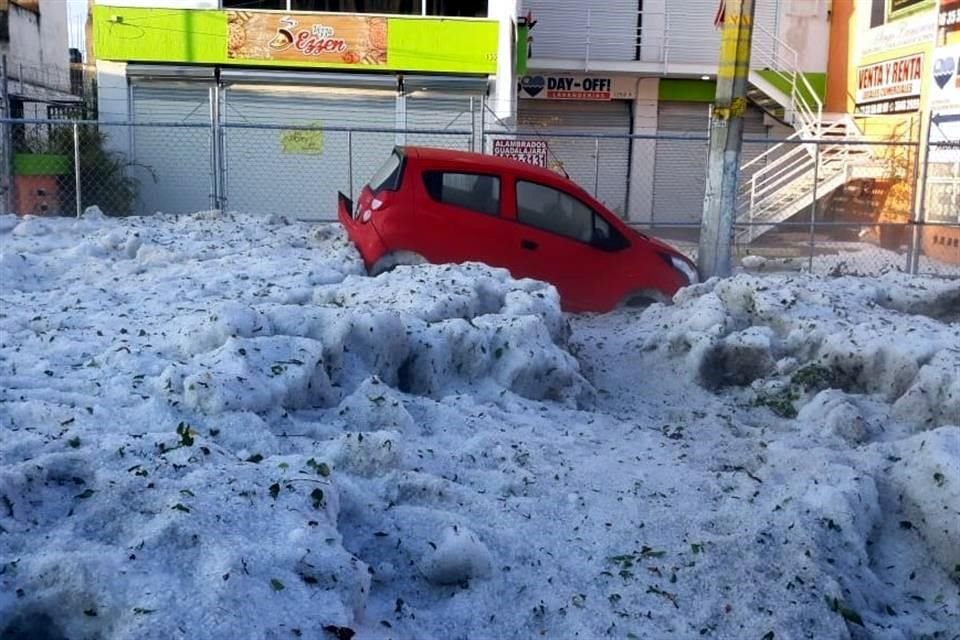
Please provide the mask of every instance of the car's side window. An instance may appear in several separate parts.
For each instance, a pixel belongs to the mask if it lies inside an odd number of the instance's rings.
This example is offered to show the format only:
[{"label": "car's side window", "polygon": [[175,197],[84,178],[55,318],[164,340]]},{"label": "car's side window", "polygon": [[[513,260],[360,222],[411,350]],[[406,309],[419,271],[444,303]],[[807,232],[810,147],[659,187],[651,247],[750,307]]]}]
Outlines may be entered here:
[{"label": "car's side window", "polygon": [[500,206],[500,179],[494,176],[457,172],[427,171],[424,174],[424,182],[431,199],[437,202],[448,204],[490,215],[498,215]]},{"label": "car's side window", "polygon": [[594,212],[580,201],[565,193],[554,188],[532,182],[518,181],[516,187],[518,220],[522,223],[590,244],[594,238]]}]

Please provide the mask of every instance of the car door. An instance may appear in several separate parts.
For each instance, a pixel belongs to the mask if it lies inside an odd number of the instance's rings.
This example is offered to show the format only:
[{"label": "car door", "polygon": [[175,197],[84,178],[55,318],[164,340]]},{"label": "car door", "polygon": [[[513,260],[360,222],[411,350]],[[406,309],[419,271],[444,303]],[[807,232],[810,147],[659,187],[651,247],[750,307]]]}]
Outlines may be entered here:
[{"label": "car door", "polygon": [[424,256],[436,263],[478,261],[497,267],[511,268],[520,250],[513,250],[504,243],[505,228],[509,226],[501,216],[503,181],[496,173],[475,172],[457,168],[425,167],[422,172],[419,198],[421,205],[416,217],[418,230],[423,236],[419,244],[424,247]]},{"label": "car door", "polygon": [[621,234],[581,199],[558,187],[518,177],[513,186],[516,221],[520,234],[519,243],[524,253],[522,275],[553,283],[559,291],[564,308],[573,311],[603,311],[615,306],[623,294],[620,273],[620,253],[629,245]]}]

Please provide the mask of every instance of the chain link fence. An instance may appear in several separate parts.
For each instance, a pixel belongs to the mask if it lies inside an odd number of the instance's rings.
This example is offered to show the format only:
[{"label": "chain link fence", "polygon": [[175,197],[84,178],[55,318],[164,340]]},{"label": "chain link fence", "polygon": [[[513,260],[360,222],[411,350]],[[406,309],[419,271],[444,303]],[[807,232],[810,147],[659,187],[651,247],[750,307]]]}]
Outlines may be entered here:
[{"label": "chain link fence", "polygon": [[[87,121],[3,121],[2,126],[6,161],[2,177],[4,211],[27,215],[77,215],[94,205],[110,216],[184,213],[213,208],[321,221],[335,221],[338,190],[355,196],[396,145],[420,145],[519,157],[566,175],[637,230],[660,237],[696,259],[706,186],[707,135],[628,135],[546,131],[486,131],[470,117],[461,129],[405,129],[252,123],[114,123]],[[817,139],[745,137],[738,189],[733,263],[752,270],[806,270],[823,274],[875,274],[892,270],[960,277],[960,142],[932,141],[923,156],[918,142],[865,141],[860,137],[840,134]]]}]

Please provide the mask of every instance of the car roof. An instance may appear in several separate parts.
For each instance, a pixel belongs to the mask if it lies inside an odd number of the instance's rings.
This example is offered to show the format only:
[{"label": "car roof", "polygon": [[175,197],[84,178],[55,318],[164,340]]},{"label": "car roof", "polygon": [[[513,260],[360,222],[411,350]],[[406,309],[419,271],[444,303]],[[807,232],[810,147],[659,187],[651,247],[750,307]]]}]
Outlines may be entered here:
[{"label": "car roof", "polygon": [[436,161],[453,164],[460,164],[475,168],[478,164],[490,169],[496,169],[520,173],[541,178],[541,179],[567,181],[576,186],[561,174],[535,165],[507,158],[473,152],[428,147],[410,146],[397,147],[402,154],[422,160],[429,161]]}]

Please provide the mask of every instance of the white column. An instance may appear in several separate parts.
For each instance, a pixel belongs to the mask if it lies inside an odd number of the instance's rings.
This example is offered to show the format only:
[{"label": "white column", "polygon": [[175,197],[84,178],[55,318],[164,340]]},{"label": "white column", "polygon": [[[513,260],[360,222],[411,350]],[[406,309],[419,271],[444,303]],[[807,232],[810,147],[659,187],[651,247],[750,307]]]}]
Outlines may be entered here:
[{"label": "white column", "polygon": [[[108,123],[114,122],[125,123],[132,120],[128,98],[128,84],[126,72],[127,65],[123,62],[115,62],[103,60],[96,60],[97,82],[98,116],[99,122]],[[107,135],[105,146],[110,150],[125,153],[129,152],[129,131],[127,127],[105,127],[104,131]]]},{"label": "white column", "polygon": [[[489,0],[488,9],[488,18],[499,20],[499,35],[497,72],[491,97],[487,104],[489,108],[500,119],[508,121],[516,116],[516,90],[517,80],[515,74],[514,27],[519,9],[519,0]],[[495,119],[488,112],[486,122],[491,123],[488,129],[496,128]]]},{"label": "white column", "polygon": [[[654,139],[636,139],[632,141],[628,217],[628,221],[648,223],[653,221],[653,195],[656,148],[658,142]],[[638,78],[637,92],[633,107],[633,130],[634,134],[656,135],[658,126],[658,100],[659,78]]]}]

